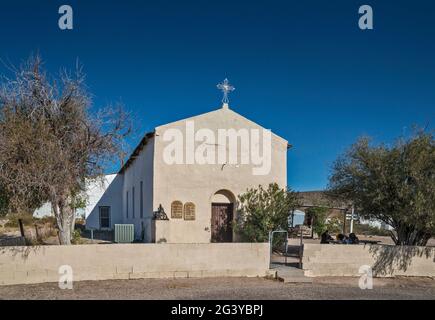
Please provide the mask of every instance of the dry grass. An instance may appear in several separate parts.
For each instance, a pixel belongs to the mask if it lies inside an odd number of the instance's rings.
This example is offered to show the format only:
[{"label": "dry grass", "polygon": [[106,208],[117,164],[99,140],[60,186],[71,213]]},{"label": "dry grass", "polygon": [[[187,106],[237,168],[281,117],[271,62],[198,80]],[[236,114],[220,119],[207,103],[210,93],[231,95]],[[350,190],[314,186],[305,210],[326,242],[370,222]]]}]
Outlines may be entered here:
[{"label": "dry grass", "polygon": [[35,218],[29,215],[12,215],[7,219],[3,219],[3,223],[0,226],[0,238],[18,237],[21,235],[18,220],[21,219],[23,223],[25,237],[27,242],[32,245],[35,244],[44,244],[46,240],[53,237],[57,237],[57,230],[55,226],[55,219],[52,217],[45,217],[41,219]]}]

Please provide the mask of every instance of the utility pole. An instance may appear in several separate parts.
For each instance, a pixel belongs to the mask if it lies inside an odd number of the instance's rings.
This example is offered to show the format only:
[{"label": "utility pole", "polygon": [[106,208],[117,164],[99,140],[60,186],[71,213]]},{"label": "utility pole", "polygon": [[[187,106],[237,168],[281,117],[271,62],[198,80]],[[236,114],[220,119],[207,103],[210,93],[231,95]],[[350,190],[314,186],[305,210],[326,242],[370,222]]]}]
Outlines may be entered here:
[{"label": "utility pole", "polygon": [[343,227],[342,234],[346,234],[346,224],[347,216],[348,208],[347,208],[343,210],[343,216],[344,214],[343,221]]},{"label": "utility pole", "polygon": [[354,207],[352,204],[351,214],[351,218],[350,229],[350,233],[353,233],[353,229],[354,217]]}]

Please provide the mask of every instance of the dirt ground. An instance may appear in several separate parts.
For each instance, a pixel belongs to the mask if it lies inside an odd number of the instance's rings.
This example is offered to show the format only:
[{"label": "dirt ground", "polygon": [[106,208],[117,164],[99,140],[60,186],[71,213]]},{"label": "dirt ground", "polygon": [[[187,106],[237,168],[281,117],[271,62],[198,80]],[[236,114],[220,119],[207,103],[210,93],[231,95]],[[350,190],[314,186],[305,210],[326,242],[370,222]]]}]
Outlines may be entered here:
[{"label": "dirt ground", "polygon": [[361,290],[358,285],[358,278],[315,278],[313,284],[285,284],[281,282],[259,278],[211,278],[207,279],[167,279],[120,280],[75,282],[72,290],[60,290],[57,283],[28,285],[0,286],[0,299],[109,299],[113,300],[120,299],[173,299],[177,300],[198,299],[232,300],[257,299],[262,300],[275,299],[301,299],[305,300],[320,299],[374,299],[378,300],[395,299],[422,299],[435,300],[435,280],[426,278],[374,279],[373,290]]}]

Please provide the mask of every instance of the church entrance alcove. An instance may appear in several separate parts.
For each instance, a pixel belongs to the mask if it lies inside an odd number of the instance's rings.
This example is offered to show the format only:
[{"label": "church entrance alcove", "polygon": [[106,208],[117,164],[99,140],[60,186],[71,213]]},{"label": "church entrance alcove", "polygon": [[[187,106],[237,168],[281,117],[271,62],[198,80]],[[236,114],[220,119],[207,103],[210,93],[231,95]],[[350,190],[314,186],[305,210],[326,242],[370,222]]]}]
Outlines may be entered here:
[{"label": "church entrance alcove", "polygon": [[230,192],[226,190],[221,190],[216,192],[212,198],[211,209],[211,243],[218,243],[233,242],[233,230],[234,208],[235,199],[234,195]]}]

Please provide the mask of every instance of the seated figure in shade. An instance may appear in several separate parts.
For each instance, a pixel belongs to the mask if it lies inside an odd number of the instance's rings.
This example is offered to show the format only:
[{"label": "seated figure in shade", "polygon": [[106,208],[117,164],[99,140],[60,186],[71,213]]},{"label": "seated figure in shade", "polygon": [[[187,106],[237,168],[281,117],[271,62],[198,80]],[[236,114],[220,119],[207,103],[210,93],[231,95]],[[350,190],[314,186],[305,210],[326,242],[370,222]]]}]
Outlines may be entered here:
[{"label": "seated figure in shade", "polygon": [[345,244],[347,244],[347,239],[345,235],[343,234],[339,234],[338,233],[337,238],[338,243]]},{"label": "seated figure in shade", "polygon": [[355,233],[351,233],[349,234],[348,243],[351,244],[359,244],[359,240]]},{"label": "seated figure in shade", "polygon": [[329,235],[329,231],[327,229],[321,236],[321,242],[319,243],[324,244],[329,244],[329,241],[335,240]]}]

